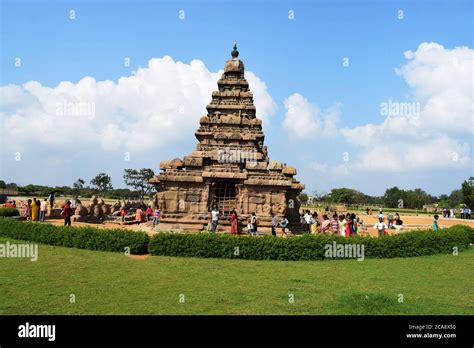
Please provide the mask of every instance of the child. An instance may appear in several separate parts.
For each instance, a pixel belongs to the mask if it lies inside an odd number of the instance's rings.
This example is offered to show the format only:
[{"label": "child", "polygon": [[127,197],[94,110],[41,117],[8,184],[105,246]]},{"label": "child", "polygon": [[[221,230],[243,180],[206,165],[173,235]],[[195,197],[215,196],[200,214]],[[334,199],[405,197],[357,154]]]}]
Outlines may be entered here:
[{"label": "child", "polygon": [[384,218],[379,218],[379,220],[374,226],[375,229],[377,229],[379,238],[385,234],[385,229],[388,228],[387,225],[384,224],[383,219]]},{"label": "child", "polygon": [[160,212],[159,207],[157,207],[154,209],[153,216],[153,228],[158,224],[158,220],[160,215]]},{"label": "child", "polygon": [[251,221],[250,221],[252,225],[252,234],[255,235],[257,234],[257,218],[255,212],[253,212],[251,217]]},{"label": "child", "polygon": [[439,231],[438,220],[439,216],[438,215],[434,215],[433,228],[434,232],[438,232]]},{"label": "child", "polygon": [[280,224],[282,228],[282,237],[286,237],[287,235],[286,229],[288,225],[288,221],[289,222],[287,218],[285,217],[284,217],[281,222]]},{"label": "child", "polygon": [[253,235],[253,227],[252,220],[249,220],[247,227],[248,233],[249,235]]}]

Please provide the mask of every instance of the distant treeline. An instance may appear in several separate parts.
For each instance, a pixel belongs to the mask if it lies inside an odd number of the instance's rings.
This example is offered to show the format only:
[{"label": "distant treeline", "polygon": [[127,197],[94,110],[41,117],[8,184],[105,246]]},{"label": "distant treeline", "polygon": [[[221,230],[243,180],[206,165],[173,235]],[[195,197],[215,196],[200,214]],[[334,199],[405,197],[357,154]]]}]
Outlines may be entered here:
[{"label": "distant treeline", "polygon": [[439,196],[434,196],[427,193],[419,188],[412,190],[404,190],[397,187],[388,188],[383,196],[371,196],[350,188],[336,188],[327,193],[314,192],[311,196],[306,193],[302,193],[299,197],[302,204],[345,204],[351,206],[357,205],[362,209],[364,205],[373,206],[373,205],[394,208],[421,209],[424,205],[437,204],[439,208],[453,208],[462,205],[466,205],[467,207],[474,208],[474,177],[470,177],[469,179],[463,182],[460,189],[453,190],[449,195],[443,194]]},{"label": "distant treeline", "polygon": [[133,188],[133,190],[127,188],[113,189],[111,177],[105,173],[100,173],[90,180],[91,186],[85,186],[85,180],[79,178],[70,186],[56,186],[32,185],[20,186],[15,183],[7,183],[0,179],[0,189],[6,189],[17,190],[19,196],[29,196],[48,197],[53,191],[58,196],[77,196],[89,198],[95,195],[99,195],[104,198],[115,199],[139,199],[153,194],[153,186],[148,181],[154,176],[154,172],[150,169],[145,168],[140,170],[130,169],[125,169],[123,177],[125,184]]}]

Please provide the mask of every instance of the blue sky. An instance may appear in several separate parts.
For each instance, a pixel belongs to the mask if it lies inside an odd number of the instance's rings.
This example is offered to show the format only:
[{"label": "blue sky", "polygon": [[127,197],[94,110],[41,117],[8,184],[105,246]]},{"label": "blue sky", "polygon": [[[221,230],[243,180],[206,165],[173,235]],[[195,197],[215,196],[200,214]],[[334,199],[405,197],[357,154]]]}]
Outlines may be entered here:
[{"label": "blue sky", "polygon": [[[472,173],[472,133],[448,134],[436,130],[438,137],[445,135],[469,145],[463,156],[469,159],[457,168],[448,166],[400,172],[362,173],[336,178],[327,170],[312,171],[308,163],[319,162],[334,168],[340,164],[341,153],[348,151],[356,158],[360,148],[351,146],[339,133],[325,140],[317,132],[309,139],[301,140],[282,126],[286,117],[285,100],[296,93],[323,110],[340,102],[339,128],[353,129],[359,126],[382,123],[380,103],[387,100],[410,101],[417,92],[394,70],[408,63],[404,53],[409,50],[415,52],[421,43],[435,43],[447,50],[463,47],[473,48],[472,1],[222,1],[11,1],[1,0],[1,86],[21,85],[29,81],[38,81],[42,86],[55,87],[62,81],[70,81],[75,84],[87,75],[98,81],[109,80],[114,81],[148,65],[149,59],[169,56],[188,65],[193,60],[201,60],[210,72],[217,72],[228,58],[232,43],[236,39],[247,71],[253,72],[266,86],[277,107],[264,129],[271,157],[296,166],[299,171],[298,178],[307,185],[309,191],[327,191],[334,187],[348,186],[373,194],[382,194],[387,187],[397,185],[407,188],[421,187],[434,194],[448,193]],[[34,179],[24,174],[38,167],[35,149],[30,149],[29,161],[13,162],[10,149],[2,145],[2,178],[22,184],[72,184],[76,172],[88,179],[102,169],[111,171],[116,187],[123,186],[121,175],[124,165],[112,163],[117,154],[105,152],[86,166],[69,162],[59,155],[54,158],[51,148],[47,148],[51,168],[58,165],[59,177],[39,173]],[[150,167],[157,171],[159,161],[188,154],[194,147],[195,140],[192,132],[180,134],[185,139],[172,141],[147,153],[140,154],[129,167]],[[123,57],[131,57],[131,67],[123,67]],[[15,57],[21,57],[21,69],[14,66]],[[69,10],[75,10],[76,20],[69,20]],[[438,183],[447,176],[450,180],[441,188]],[[343,67],[343,57],[349,57],[349,67]],[[75,154],[76,162],[83,162],[86,157]],[[179,18],[179,10],[184,10],[185,20]],[[403,11],[403,20],[396,18],[399,10]],[[294,11],[294,19],[288,19],[289,11]],[[472,129],[472,123],[463,126]]]}]

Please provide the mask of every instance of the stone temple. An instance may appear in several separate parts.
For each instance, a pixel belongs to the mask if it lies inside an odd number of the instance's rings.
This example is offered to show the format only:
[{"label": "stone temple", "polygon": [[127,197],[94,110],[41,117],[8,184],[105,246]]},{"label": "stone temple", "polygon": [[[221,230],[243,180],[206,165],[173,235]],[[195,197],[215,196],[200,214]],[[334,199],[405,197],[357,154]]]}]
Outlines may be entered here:
[{"label": "stone temple", "polygon": [[212,92],[212,99],[207,108],[208,114],[200,118],[200,125],[195,133],[198,143],[195,150],[189,155],[160,163],[160,174],[151,179],[157,191],[155,202],[161,208],[160,230],[178,229],[193,231],[202,231],[210,220],[210,211],[213,206],[217,206],[221,215],[218,231],[230,232],[228,216],[234,207],[239,217],[239,233],[245,232],[251,212],[255,212],[258,218],[258,233],[271,233],[271,213],[281,218],[285,216],[289,219],[289,231],[297,232],[299,228],[299,212],[300,204],[297,196],[305,187],[295,179],[296,169],[281,162],[270,161],[262,129],[262,121],[256,117],[256,109],[253,102],[253,95],[244,76],[244,65],[235,45],[231,54],[232,58],[225,63],[224,72],[218,82],[218,91]]}]

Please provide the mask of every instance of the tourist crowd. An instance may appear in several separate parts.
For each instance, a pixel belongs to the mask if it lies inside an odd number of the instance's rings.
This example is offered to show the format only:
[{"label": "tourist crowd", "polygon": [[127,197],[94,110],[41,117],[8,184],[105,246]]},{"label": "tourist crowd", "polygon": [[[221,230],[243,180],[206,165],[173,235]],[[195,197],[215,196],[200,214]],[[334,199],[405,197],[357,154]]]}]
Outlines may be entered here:
[{"label": "tourist crowd", "polygon": [[[446,209],[448,208],[442,208],[441,211],[441,216],[444,218],[455,218],[456,216],[456,209],[454,208]],[[457,209],[461,219],[471,219],[472,215],[471,214],[471,209],[469,208],[465,208],[461,207]]]}]

